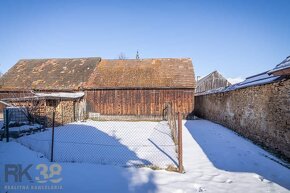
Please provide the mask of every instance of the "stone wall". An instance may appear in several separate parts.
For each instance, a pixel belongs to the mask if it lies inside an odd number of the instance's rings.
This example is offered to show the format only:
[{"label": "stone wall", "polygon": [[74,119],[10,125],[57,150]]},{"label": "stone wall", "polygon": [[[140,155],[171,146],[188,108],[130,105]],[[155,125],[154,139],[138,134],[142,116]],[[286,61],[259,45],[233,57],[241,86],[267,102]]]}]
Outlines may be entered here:
[{"label": "stone wall", "polygon": [[267,148],[289,160],[290,160],[290,79],[283,79],[281,81],[259,86],[254,86],[227,92],[204,95],[195,96],[195,115],[221,124],[232,129],[238,133]]}]

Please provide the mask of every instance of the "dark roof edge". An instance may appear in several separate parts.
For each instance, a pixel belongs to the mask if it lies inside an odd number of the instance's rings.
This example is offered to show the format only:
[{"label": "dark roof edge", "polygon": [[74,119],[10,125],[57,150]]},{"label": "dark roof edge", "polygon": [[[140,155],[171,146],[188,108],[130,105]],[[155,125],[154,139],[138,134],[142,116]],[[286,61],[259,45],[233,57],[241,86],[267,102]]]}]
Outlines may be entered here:
[{"label": "dark roof edge", "polygon": [[195,87],[92,87],[90,88],[85,88],[82,90],[127,90],[125,89],[130,90],[140,89],[142,90],[159,89],[169,90],[170,89],[195,89]]},{"label": "dark roof edge", "polygon": [[28,59],[22,58],[24,59],[19,59],[18,62],[20,61],[35,60],[47,60],[56,59],[54,60],[63,59],[71,60],[76,59],[97,59],[101,60],[103,58],[99,57],[81,57],[73,58],[69,58],[63,57],[65,58],[34,58]]},{"label": "dark roof edge", "polygon": [[133,90],[137,89],[138,90],[144,90],[159,89],[163,90],[178,89],[189,89],[191,90],[196,88],[194,87],[102,87],[104,88],[100,87],[96,88],[93,87],[91,88],[70,89],[16,89],[18,88],[12,89],[14,88],[8,89],[0,89],[0,93],[7,92],[29,92],[33,91],[52,92],[61,92],[59,91],[66,92],[85,91],[96,90]]},{"label": "dark roof edge", "polygon": [[183,58],[144,58],[136,59],[132,58],[126,59],[114,59],[102,58],[102,60],[121,60],[119,61],[125,60],[123,61],[130,60],[137,60],[135,61],[140,60],[140,61],[145,60],[167,60],[171,59],[180,60],[188,60],[192,61],[192,59],[190,58],[185,58],[181,57]]},{"label": "dark roof edge", "polygon": [[259,76],[263,74],[265,74],[269,72],[269,70],[267,71],[265,71],[261,73],[250,76],[245,78],[245,80],[248,79],[253,78]]}]

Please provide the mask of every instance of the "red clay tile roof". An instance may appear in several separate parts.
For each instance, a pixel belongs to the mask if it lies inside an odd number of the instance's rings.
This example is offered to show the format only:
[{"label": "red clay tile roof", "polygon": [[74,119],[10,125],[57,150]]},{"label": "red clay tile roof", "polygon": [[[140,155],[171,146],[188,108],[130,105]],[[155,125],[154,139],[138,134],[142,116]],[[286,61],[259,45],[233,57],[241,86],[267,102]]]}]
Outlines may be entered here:
[{"label": "red clay tile roof", "polygon": [[191,59],[142,59],[138,60],[134,59],[118,60],[111,60],[96,58],[80,58],[78,59],[43,59],[21,60],[4,75],[1,80],[4,84],[3,88],[29,89],[50,90],[70,89],[75,90],[81,87],[89,89],[112,88],[195,88],[194,72]]}]

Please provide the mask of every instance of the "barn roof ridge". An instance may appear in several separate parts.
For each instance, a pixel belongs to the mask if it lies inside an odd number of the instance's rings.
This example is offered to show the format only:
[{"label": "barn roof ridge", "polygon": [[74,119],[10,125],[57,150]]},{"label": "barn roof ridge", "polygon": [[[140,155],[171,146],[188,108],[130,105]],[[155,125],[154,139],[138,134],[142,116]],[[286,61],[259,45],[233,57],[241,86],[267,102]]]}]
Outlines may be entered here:
[{"label": "barn roof ridge", "polygon": [[127,61],[125,60],[134,60],[138,61],[139,59],[139,61],[146,60],[191,60],[192,62],[192,59],[188,57],[181,57],[179,58],[143,58],[137,59],[133,58],[123,59],[114,59],[106,58],[102,58],[102,60],[110,60],[114,61],[118,60],[122,61],[121,60]]},{"label": "barn roof ridge", "polygon": [[217,73],[219,75],[226,79],[226,78],[222,76],[222,74],[217,70],[215,70],[213,71],[204,77],[197,81],[199,83],[203,82],[204,81],[213,74]]},{"label": "barn roof ridge", "polygon": [[191,59],[189,58],[164,58],[128,59],[124,60],[120,59],[103,59],[99,57],[86,57],[82,58],[35,59],[23,59],[18,62],[4,74],[1,80],[4,84],[2,88],[15,88],[19,89],[24,88],[45,90],[64,89],[70,89],[74,90],[78,89],[95,88],[154,88],[195,88],[194,71]]},{"label": "barn roof ridge", "polygon": [[57,58],[59,57],[45,58],[23,58],[19,59],[17,63],[20,61],[36,60],[70,60],[85,59],[102,59],[101,57],[95,56],[97,57],[91,56],[93,57],[61,57]]}]

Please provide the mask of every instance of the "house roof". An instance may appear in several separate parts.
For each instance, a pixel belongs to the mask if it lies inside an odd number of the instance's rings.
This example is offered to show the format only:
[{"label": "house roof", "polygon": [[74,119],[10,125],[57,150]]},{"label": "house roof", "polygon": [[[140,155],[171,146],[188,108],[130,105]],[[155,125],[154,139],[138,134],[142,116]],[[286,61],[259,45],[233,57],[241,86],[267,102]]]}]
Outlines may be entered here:
[{"label": "house roof", "polygon": [[58,59],[39,59],[21,60],[6,73],[2,77],[0,82],[4,83],[1,89],[28,89],[51,90],[62,90],[67,89],[76,90],[80,88],[94,89],[109,88],[195,88],[194,72],[191,59],[148,59],[110,60],[97,58],[80,58]]}]

